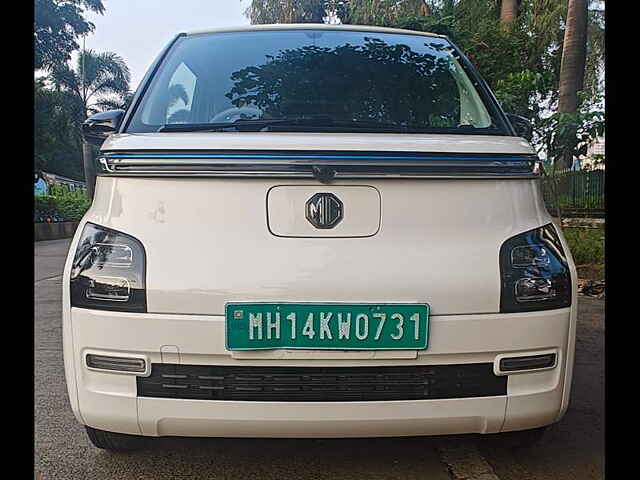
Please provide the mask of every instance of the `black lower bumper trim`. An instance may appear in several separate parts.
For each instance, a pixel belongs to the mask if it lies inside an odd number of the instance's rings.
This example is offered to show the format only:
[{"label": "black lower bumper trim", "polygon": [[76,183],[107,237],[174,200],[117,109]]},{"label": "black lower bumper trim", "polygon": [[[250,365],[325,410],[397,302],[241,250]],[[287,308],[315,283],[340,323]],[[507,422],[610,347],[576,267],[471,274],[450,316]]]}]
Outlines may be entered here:
[{"label": "black lower bumper trim", "polygon": [[507,395],[507,376],[494,376],[492,363],[388,367],[290,367],[212,366],[161,364],[152,364],[151,375],[147,377],[137,377],[137,393],[139,397],[243,401],[315,402],[376,401],[464,398]]}]

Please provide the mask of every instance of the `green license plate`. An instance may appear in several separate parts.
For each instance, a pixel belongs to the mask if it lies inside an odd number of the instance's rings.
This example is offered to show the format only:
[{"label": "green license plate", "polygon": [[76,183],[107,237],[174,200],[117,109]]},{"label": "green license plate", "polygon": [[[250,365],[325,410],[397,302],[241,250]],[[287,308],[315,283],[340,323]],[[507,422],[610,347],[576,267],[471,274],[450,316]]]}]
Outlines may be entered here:
[{"label": "green license plate", "polygon": [[428,328],[429,304],[368,304],[310,303],[228,303],[225,308],[226,324],[226,348],[230,350],[293,349],[374,350],[409,350],[426,349],[428,344]]}]

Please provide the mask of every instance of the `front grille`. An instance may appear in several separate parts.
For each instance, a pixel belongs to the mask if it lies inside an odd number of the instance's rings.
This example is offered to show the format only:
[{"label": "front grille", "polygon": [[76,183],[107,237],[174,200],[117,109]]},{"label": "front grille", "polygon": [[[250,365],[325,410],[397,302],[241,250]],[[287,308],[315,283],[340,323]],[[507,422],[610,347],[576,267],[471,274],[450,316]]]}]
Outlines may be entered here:
[{"label": "front grille", "polygon": [[137,394],[141,397],[151,397],[183,399],[254,401],[326,402],[339,401],[378,401],[461,398],[506,395],[507,376],[494,376],[492,363],[472,364],[396,367],[246,367],[152,364],[151,375],[147,377],[137,377]]}]

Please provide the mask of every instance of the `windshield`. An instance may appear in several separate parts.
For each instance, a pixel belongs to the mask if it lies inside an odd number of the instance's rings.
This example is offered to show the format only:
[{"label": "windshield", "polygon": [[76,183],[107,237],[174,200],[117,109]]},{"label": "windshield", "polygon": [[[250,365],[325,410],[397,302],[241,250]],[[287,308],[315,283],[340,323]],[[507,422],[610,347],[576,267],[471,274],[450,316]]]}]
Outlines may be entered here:
[{"label": "windshield", "polygon": [[459,61],[454,49],[445,38],[372,32],[324,30],[274,30],[265,31],[200,34],[179,38],[161,64],[127,127],[126,132],[181,131],[230,128],[242,124],[242,129],[271,131],[390,132],[506,133],[492,111],[486,105]]}]

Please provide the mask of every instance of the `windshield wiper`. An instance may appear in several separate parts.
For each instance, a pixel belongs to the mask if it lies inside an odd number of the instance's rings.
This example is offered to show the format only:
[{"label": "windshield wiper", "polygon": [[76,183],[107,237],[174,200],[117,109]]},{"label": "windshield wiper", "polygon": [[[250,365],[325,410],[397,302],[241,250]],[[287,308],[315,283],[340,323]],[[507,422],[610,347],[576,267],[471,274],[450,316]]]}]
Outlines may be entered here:
[{"label": "windshield wiper", "polygon": [[438,128],[390,123],[366,120],[337,120],[325,115],[317,115],[319,116],[269,119],[241,119],[231,122],[172,124],[167,124],[159,128],[157,132],[185,132],[208,131],[212,132],[229,130],[242,131],[257,131],[278,130],[282,128],[291,128],[300,131],[310,128],[314,130],[325,128],[331,131],[343,131],[395,133],[450,133],[472,131],[481,132],[492,129],[478,128],[469,125],[460,125],[456,128]]},{"label": "windshield wiper", "polygon": [[337,120],[330,117],[322,116],[315,118],[298,118],[287,121],[286,119],[273,123],[273,128],[268,129],[277,131],[281,128],[294,128],[298,131],[310,128],[316,129],[321,128],[334,132],[360,132],[422,134],[435,133],[454,133],[471,132],[475,131],[479,134],[493,129],[479,128],[469,125],[460,125],[456,127],[440,128],[442,127],[432,127],[421,125],[406,125],[402,124],[367,120]]},{"label": "windshield wiper", "polygon": [[336,120],[328,116],[281,118],[271,119],[240,119],[233,122],[201,123],[173,124],[167,124],[159,128],[157,132],[183,132],[235,130],[240,131],[258,131],[275,127],[281,127],[301,129],[308,128],[328,128],[332,130],[339,129],[369,130],[393,132],[403,132],[422,131],[422,129],[391,123],[386,123],[374,121],[348,120]]},{"label": "windshield wiper", "polygon": [[185,132],[208,131],[222,131],[230,129],[235,130],[258,131],[272,124],[282,122],[288,122],[290,119],[239,119],[233,122],[194,123],[174,124],[166,124],[157,130],[159,132]]}]

